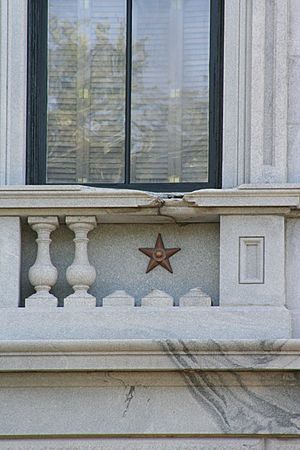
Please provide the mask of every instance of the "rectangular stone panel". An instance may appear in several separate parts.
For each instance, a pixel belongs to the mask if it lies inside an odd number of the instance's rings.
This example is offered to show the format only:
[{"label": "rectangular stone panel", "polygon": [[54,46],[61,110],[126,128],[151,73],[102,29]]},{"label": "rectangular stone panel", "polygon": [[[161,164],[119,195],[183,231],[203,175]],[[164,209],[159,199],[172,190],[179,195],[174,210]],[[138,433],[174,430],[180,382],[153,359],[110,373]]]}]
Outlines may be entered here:
[{"label": "rectangular stone panel", "polygon": [[240,237],[240,243],[239,266],[239,284],[264,284],[264,237]]},{"label": "rectangular stone panel", "polygon": [[165,436],[204,436],[228,435],[249,436],[295,435],[299,432],[300,422],[300,408],[298,399],[299,383],[296,372],[288,377],[276,372],[266,379],[266,373],[218,372],[201,372],[187,371],[178,376],[169,372],[166,376],[158,372],[135,375],[125,374],[121,372],[106,372],[102,376],[82,374],[80,379],[70,372],[54,375],[36,373],[31,375],[31,387],[19,376],[19,386],[16,382],[6,385],[1,378],[0,402],[5,408],[5,414],[0,415],[0,439],[17,435],[37,437],[46,436],[58,437],[64,435],[81,437],[92,436],[104,437],[117,435],[142,437]]}]

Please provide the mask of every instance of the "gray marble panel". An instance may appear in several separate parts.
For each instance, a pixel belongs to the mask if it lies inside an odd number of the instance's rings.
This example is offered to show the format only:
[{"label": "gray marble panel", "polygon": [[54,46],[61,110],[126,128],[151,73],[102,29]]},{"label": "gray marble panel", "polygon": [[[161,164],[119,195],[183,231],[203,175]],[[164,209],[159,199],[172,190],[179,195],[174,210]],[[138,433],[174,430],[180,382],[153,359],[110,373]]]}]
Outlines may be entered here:
[{"label": "gray marble panel", "polygon": [[162,435],[166,436],[233,435],[298,435],[300,430],[300,378],[298,373],[291,373],[287,376],[281,373],[203,372],[188,371],[181,374],[163,373],[144,373],[134,374],[118,372],[107,372],[103,374],[83,374],[79,377],[71,372],[63,374],[32,374],[30,383],[21,377],[19,383],[2,383],[0,393],[0,402],[5,411],[0,417],[0,435],[5,436],[11,435],[52,436],[70,435],[83,436],[110,436],[114,435],[145,436]]}]

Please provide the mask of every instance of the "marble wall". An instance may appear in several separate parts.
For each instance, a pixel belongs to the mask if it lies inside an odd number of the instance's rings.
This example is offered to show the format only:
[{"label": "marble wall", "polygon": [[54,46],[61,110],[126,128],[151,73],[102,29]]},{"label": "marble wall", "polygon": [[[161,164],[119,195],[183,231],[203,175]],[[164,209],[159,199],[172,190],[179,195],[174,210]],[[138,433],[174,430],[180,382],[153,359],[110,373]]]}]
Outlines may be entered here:
[{"label": "marble wall", "polygon": [[[172,437],[239,436],[246,439],[250,436],[260,437],[271,436],[298,436],[300,428],[300,406],[299,397],[300,381],[298,372],[259,371],[255,372],[224,371],[142,372],[115,372],[22,373],[1,375],[0,403],[5,407],[5,413],[0,416],[0,438],[22,436],[46,437],[75,436],[83,438],[88,436],[103,437],[111,436],[116,438],[121,436],[144,437]],[[259,448],[256,444],[244,447],[239,444],[225,449]],[[198,449],[206,448],[210,450],[218,447],[197,446],[185,448]]]}]

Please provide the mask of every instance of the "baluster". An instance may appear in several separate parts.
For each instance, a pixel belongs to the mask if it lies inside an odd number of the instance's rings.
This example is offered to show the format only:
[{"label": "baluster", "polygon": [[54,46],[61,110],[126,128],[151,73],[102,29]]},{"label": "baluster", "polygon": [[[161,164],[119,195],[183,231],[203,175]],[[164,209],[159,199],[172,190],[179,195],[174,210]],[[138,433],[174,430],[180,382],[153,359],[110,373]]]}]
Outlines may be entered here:
[{"label": "baluster", "polygon": [[29,270],[29,279],[36,292],[25,300],[25,307],[38,307],[42,308],[53,307],[57,307],[57,298],[49,292],[50,290],[55,284],[57,280],[57,270],[51,262],[50,251],[50,245],[51,241],[50,236],[53,231],[58,227],[58,217],[29,217],[28,222],[32,229],[36,232],[38,236],[36,240],[37,246],[37,255],[35,263]]},{"label": "baluster", "polygon": [[69,228],[74,232],[75,236],[74,240],[75,246],[75,253],[74,260],[71,266],[68,267],[66,274],[67,281],[72,287],[75,292],[64,299],[64,307],[92,307],[96,306],[96,298],[87,292],[96,279],[96,269],[89,263],[88,254],[88,233],[96,227],[96,217],[85,217],[79,216],[77,217],[67,217],[66,222]]}]

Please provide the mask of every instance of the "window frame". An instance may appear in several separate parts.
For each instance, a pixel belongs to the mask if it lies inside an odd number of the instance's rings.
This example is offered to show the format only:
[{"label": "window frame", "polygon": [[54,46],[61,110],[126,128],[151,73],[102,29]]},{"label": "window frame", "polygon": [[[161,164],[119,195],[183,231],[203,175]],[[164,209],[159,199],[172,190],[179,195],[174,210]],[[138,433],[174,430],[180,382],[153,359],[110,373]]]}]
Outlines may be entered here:
[{"label": "window frame", "polygon": [[[125,156],[124,160],[125,168],[125,178],[124,183],[73,183],[77,185],[81,185],[117,189],[133,189],[164,192],[183,192],[207,188],[221,188],[222,163],[223,93],[224,15],[224,6],[225,0],[210,0],[210,54],[209,77],[209,129],[208,182],[192,183],[188,182],[174,183],[130,183],[130,159],[131,81],[132,39],[132,0],[127,0],[126,51],[126,88],[125,111],[126,118],[125,125]],[[47,89],[48,15],[48,0],[28,0],[28,38],[27,87],[27,140],[26,177],[27,184],[52,186],[56,184],[46,182],[47,144]]]}]

